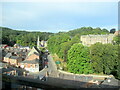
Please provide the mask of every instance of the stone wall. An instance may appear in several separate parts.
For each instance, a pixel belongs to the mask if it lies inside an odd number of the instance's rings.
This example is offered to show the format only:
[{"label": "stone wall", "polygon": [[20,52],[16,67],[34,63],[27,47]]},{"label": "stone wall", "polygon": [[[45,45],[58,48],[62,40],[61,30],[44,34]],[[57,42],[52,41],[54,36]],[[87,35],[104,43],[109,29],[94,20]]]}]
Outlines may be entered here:
[{"label": "stone wall", "polygon": [[108,35],[82,35],[80,39],[83,45],[85,45],[89,46],[98,42],[105,44],[109,43],[113,43],[112,42],[114,35],[115,34],[110,34]]},{"label": "stone wall", "polygon": [[97,75],[87,74],[89,75],[81,74],[75,74],[63,71],[59,70],[58,71],[58,77],[62,79],[66,79],[70,80],[81,81],[85,82],[96,81],[97,80],[98,81],[102,81],[106,79],[107,78],[115,78],[111,75]]}]

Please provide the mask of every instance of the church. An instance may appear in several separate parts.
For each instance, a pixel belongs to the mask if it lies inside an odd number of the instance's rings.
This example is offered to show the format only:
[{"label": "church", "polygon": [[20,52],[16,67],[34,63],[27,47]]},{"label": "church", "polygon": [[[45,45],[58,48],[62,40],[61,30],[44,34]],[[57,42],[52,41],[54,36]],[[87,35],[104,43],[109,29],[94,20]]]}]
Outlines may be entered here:
[{"label": "church", "polygon": [[42,53],[39,48],[40,48],[40,44],[39,37],[38,35],[37,43],[37,47],[34,46],[31,50],[26,57],[27,58],[23,61],[19,63],[21,64],[19,66],[24,69],[30,72],[39,72],[42,68],[42,62],[41,55]]}]

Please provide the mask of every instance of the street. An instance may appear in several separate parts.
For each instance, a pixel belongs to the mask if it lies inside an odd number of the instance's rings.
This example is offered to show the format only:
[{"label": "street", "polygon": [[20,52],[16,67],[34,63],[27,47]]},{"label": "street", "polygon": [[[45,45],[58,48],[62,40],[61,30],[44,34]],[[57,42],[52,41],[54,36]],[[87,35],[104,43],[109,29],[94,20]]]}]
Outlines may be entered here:
[{"label": "street", "polygon": [[54,61],[53,60],[52,56],[50,55],[48,55],[48,69],[49,73],[54,72],[58,71],[57,70],[57,67]]}]

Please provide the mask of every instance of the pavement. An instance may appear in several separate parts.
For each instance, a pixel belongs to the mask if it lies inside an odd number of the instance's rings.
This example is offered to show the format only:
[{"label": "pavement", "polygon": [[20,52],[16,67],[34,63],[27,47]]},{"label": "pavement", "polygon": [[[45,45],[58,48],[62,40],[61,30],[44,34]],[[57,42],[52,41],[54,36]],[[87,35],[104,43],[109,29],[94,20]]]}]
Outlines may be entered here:
[{"label": "pavement", "polygon": [[28,74],[34,76],[36,78],[39,76],[46,76],[46,72],[49,70],[46,68],[43,69],[39,72],[32,73],[32,72]]},{"label": "pavement", "polygon": [[47,59],[48,57],[48,72],[50,77],[57,77],[58,73],[57,67],[51,55],[48,55]]}]

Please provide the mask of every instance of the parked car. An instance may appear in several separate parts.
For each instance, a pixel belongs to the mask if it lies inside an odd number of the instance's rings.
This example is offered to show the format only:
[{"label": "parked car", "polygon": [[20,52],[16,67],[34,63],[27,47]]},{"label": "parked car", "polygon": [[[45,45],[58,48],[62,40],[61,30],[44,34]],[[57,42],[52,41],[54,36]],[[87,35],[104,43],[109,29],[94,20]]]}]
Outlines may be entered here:
[{"label": "parked car", "polygon": [[38,78],[42,81],[46,81],[46,77],[43,75],[39,75]]}]

